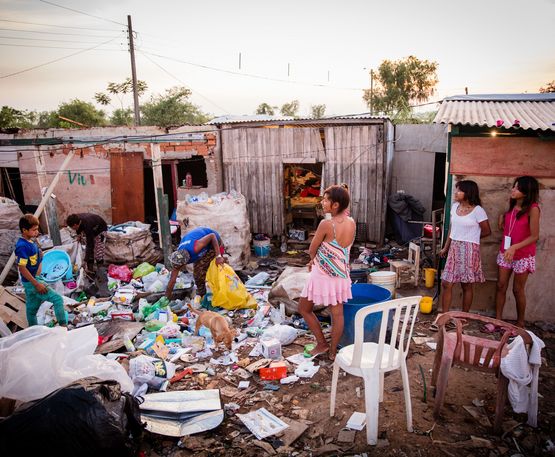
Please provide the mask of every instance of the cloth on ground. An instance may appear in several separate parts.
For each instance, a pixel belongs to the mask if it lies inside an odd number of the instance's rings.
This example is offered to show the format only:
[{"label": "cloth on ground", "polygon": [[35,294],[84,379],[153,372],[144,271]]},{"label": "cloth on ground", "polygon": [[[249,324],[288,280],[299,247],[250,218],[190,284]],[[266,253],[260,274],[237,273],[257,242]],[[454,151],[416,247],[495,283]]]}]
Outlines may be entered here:
[{"label": "cloth on ground", "polygon": [[537,427],[538,388],[539,368],[541,364],[541,350],[545,347],[545,343],[533,333],[528,331],[533,340],[533,344],[529,354],[528,354],[522,337],[518,336],[506,347],[510,350],[506,356],[502,358],[500,368],[503,375],[509,379],[508,394],[509,400],[515,413],[528,413],[528,424],[533,427]]}]

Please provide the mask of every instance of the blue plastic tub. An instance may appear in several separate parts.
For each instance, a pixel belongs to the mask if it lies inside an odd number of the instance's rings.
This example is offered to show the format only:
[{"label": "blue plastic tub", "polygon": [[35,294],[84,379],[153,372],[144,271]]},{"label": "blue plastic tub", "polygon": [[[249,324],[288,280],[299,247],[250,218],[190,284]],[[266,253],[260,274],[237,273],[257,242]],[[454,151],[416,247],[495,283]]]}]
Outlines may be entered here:
[{"label": "blue plastic tub", "polygon": [[72,268],[70,257],[65,251],[59,250],[50,250],[44,254],[42,262],[42,273],[41,275],[44,280],[49,283],[53,283],[61,280],[65,280],[69,281],[73,279]]},{"label": "blue plastic tub", "polygon": [[[344,313],[344,330],[339,345],[343,347],[354,343],[354,336],[355,332],[354,325],[356,313],[362,308],[391,299],[391,292],[385,288],[372,284],[357,284],[352,284],[352,292],[353,298],[343,305]],[[375,313],[366,317],[364,324],[364,342],[378,342],[382,313]]]}]

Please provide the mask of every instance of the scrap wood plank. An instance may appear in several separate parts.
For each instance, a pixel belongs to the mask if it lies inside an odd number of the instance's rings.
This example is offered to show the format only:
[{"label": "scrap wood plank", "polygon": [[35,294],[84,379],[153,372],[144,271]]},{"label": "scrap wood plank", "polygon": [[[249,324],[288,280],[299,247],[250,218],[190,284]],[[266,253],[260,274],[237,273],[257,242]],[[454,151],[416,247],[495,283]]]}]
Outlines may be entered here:
[{"label": "scrap wood plank", "polygon": [[28,323],[26,315],[26,310],[25,301],[19,297],[11,293],[4,287],[0,285],[0,318],[8,325],[11,321],[21,328],[28,328]]}]

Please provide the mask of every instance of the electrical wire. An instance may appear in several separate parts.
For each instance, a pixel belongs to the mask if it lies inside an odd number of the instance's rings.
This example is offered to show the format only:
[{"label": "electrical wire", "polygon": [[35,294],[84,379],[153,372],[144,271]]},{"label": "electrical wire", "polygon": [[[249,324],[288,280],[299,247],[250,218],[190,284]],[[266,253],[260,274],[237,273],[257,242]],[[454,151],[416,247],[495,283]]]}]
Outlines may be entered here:
[{"label": "electrical wire", "polygon": [[[6,43],[0,43],[0,46],[17,47],[51,49],[75,50],[88,50],[88,48],[78,47],[56,46],[29,45],[22,44]],[[127,49],[112,49],[104,48],[102,49],[91,49],[98,51],[120,51],[127,52]]]},{"label": "electrical wire", "polygon": [[[98,41],[94,42],[88,41],[64,40],[60,39],[41,38],[21,37],[20,37],[0,36],[0,39],[22,40],[27,41],[42,41],[67,43],[86,44],[98,44]],[[110,37],[113,38],[119,38],[117,37]]]},{"label": "electrical wire", "polygon": [[[5,22],[22,24],[33,25],[43,26],[47,27],[56,28],[79,29],[97,31],[109,31],[111,32],[119,30],[114,29],[102,29],[94,28],[79,26],[71,26],[55,24],[39,23],[34,22],[20,21],[4,19],[0,19],[0,22]],[[43,33],[49,33],[47,32],[41,32]]]},{"label": "electrical wire", "polygon": [[89,34],[73,33],[61,32],[57,32],[39,31],[23,29],[0,28],[0,31],[6,31],[26,33],[46,34],[51,35],[77,36],[89,37],[102,38],[116,38],[113,36],[99,35]]},{"label": "electrical wire", "polygon": [[159,68],[171,77],[187,88],[201,97],[224,112],[230,115],[230,112],[205,96],[188,85],[181,80],[181,79],[174,75],[165,68],[160,65],[141,51],[142,50],[138,50],[140,54],[144,56],[148,60]]},{"label": "electrical wire", "polygon": [[12,73],[0,76],[0,79],[4,79],[13,76],[17,75],[39,68],[46,66],[50,64],[55,63],[91,50],[93,50],[101,46],[113,42],[114,38],[89,48],[86,48],[62,57],[40,64]]},{"label": "electrical wire", "polygon": [[84,15],[100,20],[120,25],[127,27],[127,24],[125,24],[106,18],[99,16],[94,15],[78,10],[64,6],[45,0],[39,0],[40,2],[48,4],[56,7],[74,12],[80,14]]},{"label": "electrical wire", "polygon": [[177,62],[196,67],[214,71],[229,74],[251,78],[255,79],[266,80],[291,84],[297,84],[342,90],[355,91],[360,91],[366,89],[332,86],[327,84],[298,81],[276,78],[248,73],[239,72],[216,67],[190,62],[167,56],[162,55],[160,54],[142,51],[145,54]]}]

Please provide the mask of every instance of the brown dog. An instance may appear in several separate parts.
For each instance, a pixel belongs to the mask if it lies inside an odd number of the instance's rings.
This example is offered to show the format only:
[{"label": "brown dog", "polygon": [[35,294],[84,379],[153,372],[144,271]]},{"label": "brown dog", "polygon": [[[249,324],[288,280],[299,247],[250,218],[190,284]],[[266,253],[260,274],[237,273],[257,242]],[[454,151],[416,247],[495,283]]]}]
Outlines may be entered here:
[{"label": "brown dog", "polygon": [[195,331],[195,335],[198,335],[201,324],[209,329],[211,333],[216,346],[217,347],[222,341],[228,349],[232,350],[232,342],[234,337],[234,333],[230,329],[227,321],[225,317],[217,313],[209,311],[201,312],[195,309],[189,304],[188,306],[191,311],[198,316],[196,320]]}]

